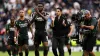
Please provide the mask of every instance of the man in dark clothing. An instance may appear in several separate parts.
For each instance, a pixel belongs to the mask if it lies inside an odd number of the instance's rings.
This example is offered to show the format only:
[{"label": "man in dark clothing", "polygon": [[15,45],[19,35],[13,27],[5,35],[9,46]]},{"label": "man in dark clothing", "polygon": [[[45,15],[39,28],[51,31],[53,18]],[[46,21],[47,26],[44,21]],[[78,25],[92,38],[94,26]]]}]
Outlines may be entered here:
[{"label": "man in dark clothing", "polygon": [[9,55],[10,56],[11,56],[11,52],[12,50],[12,55],[15,56],[17,55],[17,51],[16,42],[16,30],[14,18],[13,17],[10,19],[11,23],[6,26],[6,33],[8,36],[8,40],[6,45],[7,47],[7,51]]},{"label": "man in dark clothing", "polygon": [[72,23],[66,20],[66,26],[65,33],[66,31],[65,36],[65,45],[66,45],[68,50],[69,56],[71,56],[71,47],[70,46],[71,42],[71,38],[70,38],[72,35],[74,26],[73,28],[73,25],[71,24]]},{"label": "man in dark clothing", "polygon": [[91,17],[90,11],[86,10],[85,12],[84,25],[81,26],[81,28],[82,28],[84,33],[84,37],[83,46],[84,56],[88,56],[89,54],[93,56],[94,56],[96,55],[92,52],[94,45],[95,47],[96,39],[96,35],[95,37],[96,29],[97,22],[96,18]]},{"label": "man in dark clothing", "polygon": [[32,38],[33,37],[33,33],[32,28],[29,24],[29,20],[24,18],[24,14],[25,15],[23,10],[20,10],[20,17],[16,22],[16,26],[19,36],[18,34],[18,38],[19,52],[19,56],[23,56],[22,49],[24,45],[25,49],[25,56],[28,56],[28,32],[29,28],[32,34]]},{"label": "man in dark clothing", "polygon": [[[62,9],[61,8],[57,8],[56,11],[56,16],[54,22],[52,19],[51,27],[53,30],[53,34],[52,43],[52,47],[53,53],[55,56],[64,56],[64,52],[63,47],[64,47],[65,39],[66,36],[70,36],[71,34],[71,33],[67,35],[68,32],[70,32],[66,30],[68,30],[67,27],[69,27],[69,24],[68,24],[66,16],[62,14]],[[57,47],[59,51],[59,55],[57,53],[57,49],[56,51]]]},{"label": "man in dark clothing", "polygon": [[38,3],[38,8],[35,8],[35,12],[36,12],[31,22],[30,21],[30,26],[34,21],[35,25],[35,35],[34,40],[35,52],[35,56],[39,56],[39,49],[38,51],[39,47],[39,43],[40,45],[42,40],[42,42],[44,47],[44,56],[47,56],[48,54],[48,43],[46,30],[45,26],[46,28],[47,17],[45,16],[47,16],[45,12],[43,11],[44,7],[43,8],[44,4],[42,3]]}]

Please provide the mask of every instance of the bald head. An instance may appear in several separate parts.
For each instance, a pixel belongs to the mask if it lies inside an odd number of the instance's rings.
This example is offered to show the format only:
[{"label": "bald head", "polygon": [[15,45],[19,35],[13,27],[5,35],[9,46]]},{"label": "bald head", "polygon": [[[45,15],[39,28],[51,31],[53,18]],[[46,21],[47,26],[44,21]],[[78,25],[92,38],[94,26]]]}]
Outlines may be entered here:
[{"label": "bald head", "polygon": [[87,20],[88,19],[91,17],[91,14],[89,10],[86,10],[84,14]]}]

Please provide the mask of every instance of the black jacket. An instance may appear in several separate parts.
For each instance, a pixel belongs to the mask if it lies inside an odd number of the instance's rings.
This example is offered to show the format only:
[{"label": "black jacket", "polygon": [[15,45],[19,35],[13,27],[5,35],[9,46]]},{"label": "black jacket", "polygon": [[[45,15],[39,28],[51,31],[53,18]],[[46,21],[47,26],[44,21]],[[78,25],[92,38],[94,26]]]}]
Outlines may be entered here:
[{"label": "black jacket", "polygon": [[[69,28],[70,25],[68,25],[67,18],[65,15],[61,15],[59,20],[58,21],[58,17],[55,17],[54,25],[53,30],[53,36],[66,36],[64,35],[68,36],[67,35],[69,31],[68,32]],[[66,27],[61,23],[63,23],[63,19],[64,21],[65,19]]]}]

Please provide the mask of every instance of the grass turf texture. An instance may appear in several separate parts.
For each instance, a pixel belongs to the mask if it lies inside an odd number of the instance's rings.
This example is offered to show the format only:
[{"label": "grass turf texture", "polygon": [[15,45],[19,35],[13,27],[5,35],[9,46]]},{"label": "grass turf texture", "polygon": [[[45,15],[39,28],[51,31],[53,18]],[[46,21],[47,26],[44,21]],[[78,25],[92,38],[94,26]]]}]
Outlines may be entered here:
[{"label": "grass turf texture", "polygon": [[[82,56],[82,52],[72,52],[72,56]],[[7,52],[3,53],[4,52],[0,52],[0,56],[8,56]],[[29,56],[35,56],[34,53],[34,51],[30,51],[29,54]],[[48,56],[54,56],[52,52],[50,52],[49,51]],[[95,54],[96,56],[100,56],[100,52],[95,52]],[[40,56],[43,56],[43,51],[40,51]],[[69,56],[67,51],[66,53],[65,51],[65,56]],[[22,53],[24,54],[24,52]],[[26,55],[22,55],[24,56]]]}]

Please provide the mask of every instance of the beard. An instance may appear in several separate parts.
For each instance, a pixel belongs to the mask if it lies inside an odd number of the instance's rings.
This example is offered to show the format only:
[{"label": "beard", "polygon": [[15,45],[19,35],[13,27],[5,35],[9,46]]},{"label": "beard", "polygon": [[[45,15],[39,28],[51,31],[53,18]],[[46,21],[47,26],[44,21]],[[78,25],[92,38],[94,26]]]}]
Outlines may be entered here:
[{"label": "beard", "polygon": [[21,15],[20,18],[21,16],[21,18],[25,16]]},{"label": "beard", "polygon": [[12,28],[14,25],[14,23],[11,23]]}]

